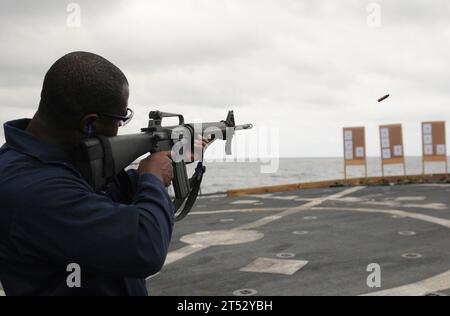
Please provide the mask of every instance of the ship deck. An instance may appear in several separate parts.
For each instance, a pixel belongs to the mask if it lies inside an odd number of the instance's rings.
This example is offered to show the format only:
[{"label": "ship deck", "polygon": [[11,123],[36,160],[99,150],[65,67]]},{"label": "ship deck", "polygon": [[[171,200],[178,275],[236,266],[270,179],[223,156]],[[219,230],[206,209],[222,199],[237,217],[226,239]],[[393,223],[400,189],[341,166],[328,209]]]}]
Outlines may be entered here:
[{"label": "ship deck", "polygon": [[[311,189],[233,197],[222,195],[201,197],[189,216],[175,225],[173,237],[166,263],[161,272],[147,279],[147,285],[150,295],[210,296],[299,295],[450,295],[450,184],[412,184],[408,185],[364,186]],[[380,272],[375,278],[372,264],[376,264]]]}]

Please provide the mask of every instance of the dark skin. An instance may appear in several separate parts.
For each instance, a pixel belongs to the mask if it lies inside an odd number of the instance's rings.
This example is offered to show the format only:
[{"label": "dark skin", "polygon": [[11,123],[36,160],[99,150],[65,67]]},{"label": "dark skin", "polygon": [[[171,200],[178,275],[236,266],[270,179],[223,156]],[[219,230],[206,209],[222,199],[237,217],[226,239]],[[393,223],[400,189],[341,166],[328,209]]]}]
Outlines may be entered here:
[{"label": "dark skin", "polygon": [[[46,123],[38,110],[25,131],[47,142],[55,145],[61,148],[70,154],[80,142],[87,137],[86,132],[86,127],[90,124],[92,127],[92,135],[101,135],[107,137],[117,136],[119,126],[118,121],[112,118],[101,116],[95,113],[86,114],[80,121],[78,130],[62,130]],[[169,152],[161,152],[155,153],[142,160],[139,165],[138,170],[140,175],[147,173],[155,175],[165,186],[169,186],[173,177],[173,170],[170,150]],[[121,116],[125,116],[127,113],[129,94],[129,86],[125,84],[122,90],[122,96],[120,104],[117,109],[111,110],[110,114]],[[195,146],[199,148],[202,147],[206,149],[209,141],[200,138],[195,140]]]},{"label": "dark skin", "polygon": [[[102,135],[107,137],[116,136],[118,132],[118,124],[114,119],[106,117],[99,117],[99,115],[94,113],[86,114],[80,121],[78,130],[65,130],[59,129],[45,122],[38,111],[33,118],[27,128],[26,131],[49,143],[56,145],[67,152],[72,152],[76,146],[78,144],[84,139],[86,138],[86,126],[91,123],[92,127],[92,134]],[[126,115],[128,106],[129,90],[129,86],[124,84],[120,104],[116,109],[112,110],[110,114],[122,115]]]}]

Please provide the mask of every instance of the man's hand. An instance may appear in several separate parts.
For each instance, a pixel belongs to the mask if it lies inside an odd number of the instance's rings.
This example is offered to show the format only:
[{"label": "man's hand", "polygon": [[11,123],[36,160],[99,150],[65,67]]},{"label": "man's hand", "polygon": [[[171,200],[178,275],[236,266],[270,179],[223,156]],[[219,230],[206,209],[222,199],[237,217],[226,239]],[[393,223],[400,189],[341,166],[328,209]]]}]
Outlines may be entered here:
[{"label": "man's hand", "polygon": [[166,151],[164,152],[159,152],[152,154],[148,157],[140,161],[138,169],[139,175],[142,175],[146,173],[150,173],[154,175],[159,178],[166,187],[169,186],[173,178],[173,170],[171,156],[171,151]]},{"label": "man's hand", "polygon": [[206,138],[199,135],[195,140],[194,138],[194,153],[191,154],[191,162],[196,161],[202,159],[203,154],[206,150],[210,143],[212,143],[211,141]]}]

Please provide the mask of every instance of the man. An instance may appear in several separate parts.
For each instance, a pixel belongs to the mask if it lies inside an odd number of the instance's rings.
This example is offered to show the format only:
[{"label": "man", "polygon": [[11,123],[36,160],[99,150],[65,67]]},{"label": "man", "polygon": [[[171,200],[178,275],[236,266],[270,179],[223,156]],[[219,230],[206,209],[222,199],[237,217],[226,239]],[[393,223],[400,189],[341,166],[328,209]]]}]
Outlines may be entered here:
[{"label": "man", "polygon": [[[171,182],[173,174],[170,152],[156,153],[141,161],[137,171],[122,172],[120,179],[110,184],[100,193],[94,192],[74,167],[74,150],[82,139],[96,135],[116,136],[119,128],[132,118],[132,112],[128,107],[129,86],[126,77],[116,66],[100,56],[85,52],[74,52],[64,56],[54,63],[45,76],[38,110],[32,120],[24,119],[7,122],[4,126],[6,143],[0,150],[0,278],[6,295],[146,295],[145,278],[161,270],[167,254],[174,221],[171,201],[165,189]],[[80,284],[68,282],[74,270],[68,269],[69,264],[78,264],[80,275]]]}]

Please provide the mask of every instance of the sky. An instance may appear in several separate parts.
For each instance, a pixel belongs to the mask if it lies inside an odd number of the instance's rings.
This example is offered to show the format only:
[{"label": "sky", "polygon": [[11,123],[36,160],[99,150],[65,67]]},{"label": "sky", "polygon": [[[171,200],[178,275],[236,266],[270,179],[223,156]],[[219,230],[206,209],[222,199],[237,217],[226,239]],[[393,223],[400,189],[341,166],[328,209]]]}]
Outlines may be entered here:
[{"label": "sky", "polygon": [[[130,106],[135,112],[135,118],[120,133],[135,133],[147,124],[148,112],[155,109],[184,114],[186,121],[216,121],[225,119],[227,110],[234,109],[237,123],[253,123],[256,129],[236,138],[236,142],[256,144],[260,155],[278,155],[282,157],[337,157],[343,155],[342,127],[366,126],[367,155],[380,156],[378,126],[384,124],[403,123],[406,155],[421,155],[420,122],[432,120],[449,120],[450,82],[450,2],[446,0],[382,0],[375,1],[353,0],[233,0],[61,1],[1,0],[0,5],[0,122],[25,117],[32,117],[37,108],[43,77],[53,62],[70,51],[89,51],[107,58],[124,72],[130,83]],[[381,103],[376,100],[389,92],[390,98]],[[4,132],[0,131],[0,143]]]}]

